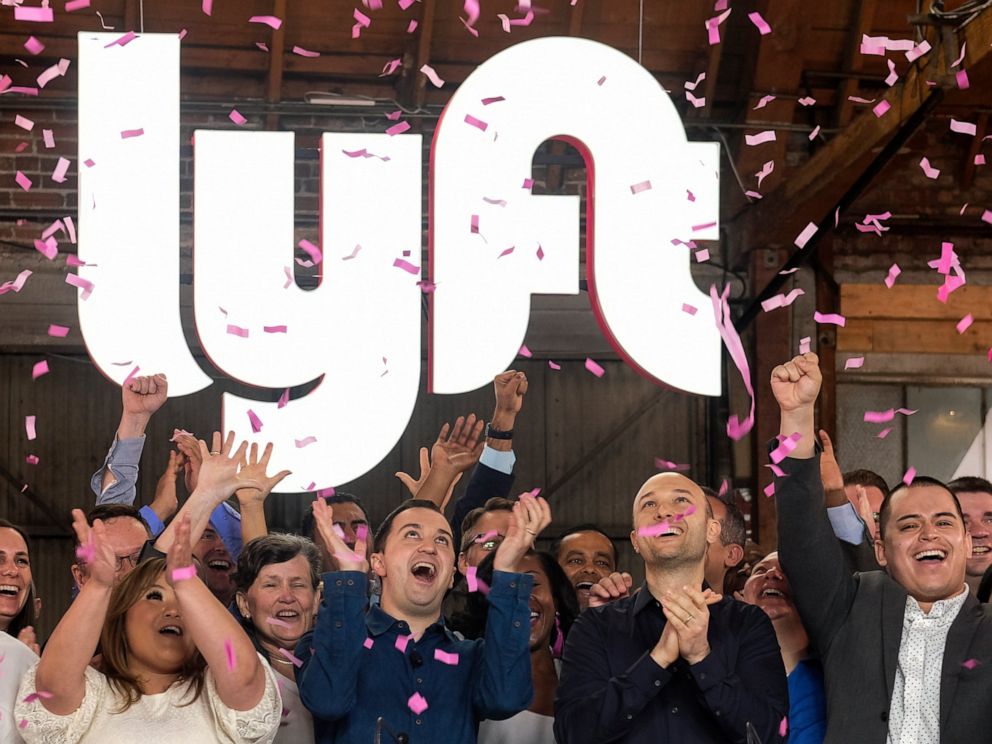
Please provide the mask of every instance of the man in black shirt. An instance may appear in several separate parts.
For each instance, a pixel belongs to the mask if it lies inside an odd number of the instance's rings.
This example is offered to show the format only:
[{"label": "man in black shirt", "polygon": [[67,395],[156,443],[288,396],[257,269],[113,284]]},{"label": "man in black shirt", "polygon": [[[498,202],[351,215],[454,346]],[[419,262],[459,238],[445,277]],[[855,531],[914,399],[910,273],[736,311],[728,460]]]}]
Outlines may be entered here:
[{"label": "man in black shirt", "polygon": [[555,736],[559,743],[610,742],[674,743],[746,742],[749,725],[765,744],[778,740],[789,705],[786,677],[773,626],[761,610],[715,594],[703,584],[706,547],[719,539],[720,526],[699,486],[684,476],[667,472],[650,478],[641,488],[634,501],[631,543],[644,560],[646,581],[636,594],[584,612],[572,627],[565,646],[562,674],[555,706]]}]

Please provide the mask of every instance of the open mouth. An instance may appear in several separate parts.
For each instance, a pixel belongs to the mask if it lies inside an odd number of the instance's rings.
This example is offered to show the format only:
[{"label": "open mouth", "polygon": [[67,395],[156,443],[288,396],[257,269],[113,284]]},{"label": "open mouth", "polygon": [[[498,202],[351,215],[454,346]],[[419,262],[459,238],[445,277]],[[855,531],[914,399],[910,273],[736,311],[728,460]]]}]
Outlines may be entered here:
[{"label": "open mouth", "polygon": [[0,596],[18,597],[20,591],[18,587],[13,585],[5,584],[0,586]]},{"label": "open mouth", "polygon": [[171,635],[182,638],[183,634],[183,629],[176,625],[168,625],[159,629],[159,634],[166,635]]},{"label": "open mouth", "polygon": [[987,555],[991,550],[992,552],[992,547],[984,545],[973,545],[972,556],[982,556]]},{"label": "open mouth", "polygon": [[414,564],[411,570],[413,575],[418,581],[429,584],[433,582],[437,574],[437,570],[435,566],[428,562],[421,561]]},{"label": "open mouth", "polygon": [[207,562],[208,567],[213,570],[225,572],[230,571],[232,564],[228,561],[221,559],[215,559]]},{"label": "open mouth", "polygon": [[530,612],[530,623],[532,627],[538,624],[542,618],[542,614],[539,610],[531,609]]},{"label": "open mouth", "polygon": [[766,588],[761,592],[759,596],[763,598],[766,597],[775,597],[785,599],[786,597],[785,593],[778,589],[774,588]]},{"label": "open mouth", "polygon": [[922,562],[941,562],[945,560],[947,556],[947,552],[941,549],[929,549],[917,553],[913,556],[915,560]]},{"label": "open mouth", "polygon": [[281,610],[276,613],[275,617],[285,620],[293,620],[297,619],[300,615],[300,613],[294,610]]}]

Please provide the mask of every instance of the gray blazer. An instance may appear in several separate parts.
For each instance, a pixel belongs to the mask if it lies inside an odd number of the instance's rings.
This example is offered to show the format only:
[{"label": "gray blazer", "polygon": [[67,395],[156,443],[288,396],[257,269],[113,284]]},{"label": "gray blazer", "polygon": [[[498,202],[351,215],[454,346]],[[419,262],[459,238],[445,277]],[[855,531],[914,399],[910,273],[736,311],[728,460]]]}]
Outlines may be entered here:
[{"label": "gray blazer", "polygon": [[[828,712],[827,744],[886,744],[889,704],[896,674],[907,592],[883,571],[850,574],[826,515],[817,457],[805,460],[786,458],[780,465],[787,475],[776,480],[780,559],[805,627],[824,667]],[[943,660],[940,699],[941,742],[948,743],[992,741],[992,606],[979,604],[970,594],[948,632]]]}]

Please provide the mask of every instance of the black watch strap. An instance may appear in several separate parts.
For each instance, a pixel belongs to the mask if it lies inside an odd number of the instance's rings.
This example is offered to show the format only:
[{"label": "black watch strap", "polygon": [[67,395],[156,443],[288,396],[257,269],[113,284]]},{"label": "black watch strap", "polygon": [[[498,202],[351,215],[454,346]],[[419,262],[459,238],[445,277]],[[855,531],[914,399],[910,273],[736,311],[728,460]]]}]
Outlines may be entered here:
[{"label": "black watch strap", "polygon": [[491,438],[499,440],[511,440],[513,437],[513,430],[504,431],[494,428],[491,423],[487,423],[485,436]]}]

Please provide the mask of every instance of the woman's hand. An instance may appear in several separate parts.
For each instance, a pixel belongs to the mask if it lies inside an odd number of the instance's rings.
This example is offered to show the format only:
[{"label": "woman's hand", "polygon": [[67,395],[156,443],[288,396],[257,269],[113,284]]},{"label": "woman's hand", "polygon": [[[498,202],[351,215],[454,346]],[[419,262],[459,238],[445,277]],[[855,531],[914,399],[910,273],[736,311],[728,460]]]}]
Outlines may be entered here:
[{"label": "woman's hand", "polygon": [[544,498],[532,495],[528,492],[521,495],[513,507],[512,516],[505,538],[497,549],[494,559],[494,570],[515,572],[517,564],[533,546],[537,536],[551,523],[550,507]]},{"label": "woman's hand", "polygon": [[113,587],[116,577],[117,558],[113,548],[107,540],[105,527],[102,520],[97,519],[91,528],[87,523],[84,513],[79,509],[72,509],[73,527],[79,542],[77,550],[77,556],[88,568],[88,581],[94,581],[98,584],[109,588]]},{"label": "woman's hand", "polygon": [[359,571],[367,574],[369,567],[366,557],[366,549],[367,533],[356,534],[356,542],[354,551],[349,548],[333,523],[333,509],[323,498],[317,498],[313,503],[313,511],[315,524],[327,550],[342,571]]}]

